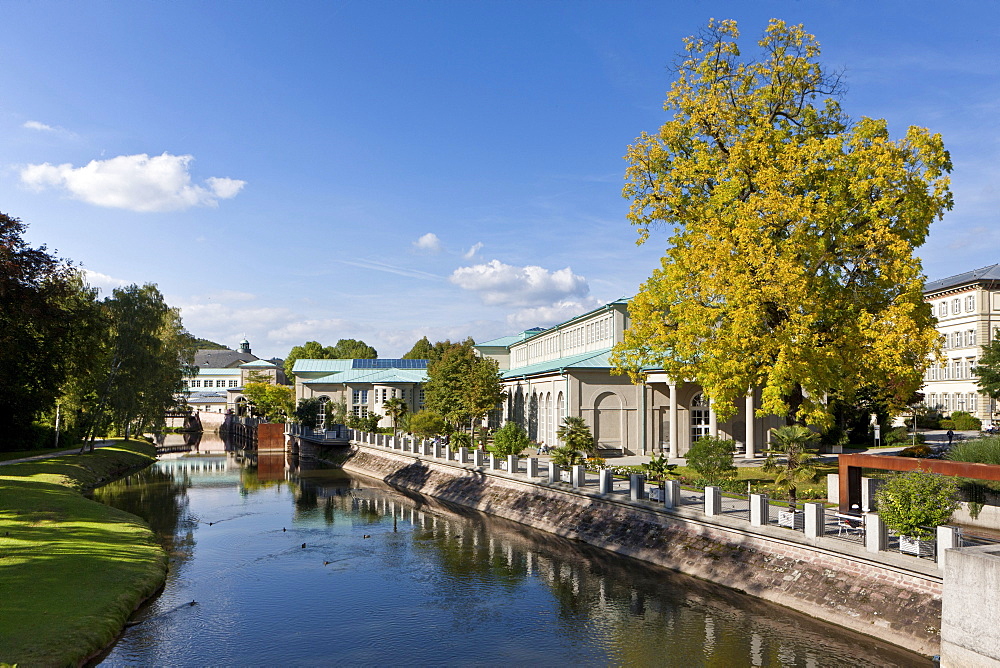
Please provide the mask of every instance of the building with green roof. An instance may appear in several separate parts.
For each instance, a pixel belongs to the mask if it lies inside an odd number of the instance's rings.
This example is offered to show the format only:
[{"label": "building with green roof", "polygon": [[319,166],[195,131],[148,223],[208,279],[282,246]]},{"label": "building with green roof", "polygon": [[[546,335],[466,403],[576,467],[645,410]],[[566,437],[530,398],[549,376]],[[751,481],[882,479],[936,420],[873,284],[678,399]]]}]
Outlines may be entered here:
[{"label": "building with green roof", "polygon": [[698,384],[669,378],[662,370],[649,369],[644,383],[633,384],[627,375],[614,373],[610,358],[613,347],[622,340],[629,325],[628,300],[623,297],[546,329],[536,328],[474,346],[480,355],[498,360],[507,393],[502,419],[520,422],[534,441],[557,447],[556,431],[566,416],[582,417],[591,429],[600,450],[630,455],[662,452],[682,457],[698,437],[712,435],[735,439],[744,453],[759,452],[771,426],[780,426],[778,417],[754,418],[754,410],[759,407],[759,397],[750,394],[738,414],[727,421],[719,421]]},{"label": "building with green roof", "polygon": [[297,359],[292,370],[294,380],[296,401],[306,398],[315,397],[325,404],[329,402],[343,402],[349,412],[359,417],[365,417],[373,413],[383,416],[380,426],[391,426],[391,420],[386,414],[383,403],[393,398],[401,398],[406,404],[410,413],[423,409],[424,401],[423,385],[427,378],[427,360],[395,359]]}]

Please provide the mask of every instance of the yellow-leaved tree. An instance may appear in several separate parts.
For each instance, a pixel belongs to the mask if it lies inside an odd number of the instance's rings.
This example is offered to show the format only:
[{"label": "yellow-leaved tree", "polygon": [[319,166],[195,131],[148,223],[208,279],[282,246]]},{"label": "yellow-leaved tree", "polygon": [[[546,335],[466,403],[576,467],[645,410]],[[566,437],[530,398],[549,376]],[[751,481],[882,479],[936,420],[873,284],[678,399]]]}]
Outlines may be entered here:
[{"label": "yellow-leaved tree", "polygon": [[712,21],[700,35],[685,40],[686,51],[663,108],[672,116],[655,135],[643,134],[629,149],[624,196],[632,200],[629,217],[644,243],[656,225],[670,230],[669,244],[660,264],[630,303],[631,326],[612,356],[616,367],[640,378],[643,368],[661,367],[676,379],[700,382],[723,420],[732,414],[751,388],[761,388],[763,414],[785,415],[787,422],[826,426],[831,422],[829,398],[850,401],[859,388],[873,389],[892,405],[902,405],[920,385],[925,365],[938,344],[929,307],[923,302],[921,263],[912,253],[925,240],[930,223],[953,205],[949,186],[950,158],[939,135],[911,126],[901,139],[890,139],[885,120],[850,120],[839,108],[840,77],[822,70],[819,45],[803,28],[772,19],[759,42],[760,56],[745,60],[740,52],[735,21]]}]

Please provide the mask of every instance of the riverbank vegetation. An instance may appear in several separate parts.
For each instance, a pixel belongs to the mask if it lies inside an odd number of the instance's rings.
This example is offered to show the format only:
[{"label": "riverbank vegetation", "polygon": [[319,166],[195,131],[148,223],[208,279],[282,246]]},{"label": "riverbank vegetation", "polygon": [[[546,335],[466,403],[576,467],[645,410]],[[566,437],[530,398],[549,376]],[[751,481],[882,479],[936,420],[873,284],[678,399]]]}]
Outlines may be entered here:
[{"label": "riverbank vegetation", "polygon": [[163,425],[165,411],[174,404],[174,395],[183,389],[183,377],[194,374],[195,339],[183,329],[178,311],[168,306],[155,285],[117,287],[108,298],[99,299],[98,290],[87,285],[85,274],[69,262],[51,255],[45,246],[31,247],[22,239],[27,226],[18,219],[0,213],[0,349],[0,424],[5,425],[0,436],[0,451],[27,450],[53,444],[58,423],[64,443],[111,433],[138,433]]},{"label": "riverbank vegetation", "polygon": [[156,460],[154,447],[144,442],[122,441],[90,453],[0,466],[0,580],[3,584],[3,603],[0,607],[0,662],[25,665],[78,665],[113,641],[134,609],[162,586],[166,571],[166,556],[151,530],[135,516],[86,498],[82,492],[144,467]]}]

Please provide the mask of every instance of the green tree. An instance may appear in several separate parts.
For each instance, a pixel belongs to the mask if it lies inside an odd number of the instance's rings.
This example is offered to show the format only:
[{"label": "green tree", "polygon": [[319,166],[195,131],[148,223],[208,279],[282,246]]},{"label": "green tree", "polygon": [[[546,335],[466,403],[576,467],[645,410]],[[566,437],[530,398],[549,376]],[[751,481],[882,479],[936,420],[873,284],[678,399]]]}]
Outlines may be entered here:
[{"label": "green tree", "polygon": [[982,351],[973,370],[978,379],[977,386],[994,400],[1000,399],[1000,337],[982,346]]},{"label": "green tree", "polygon": [[30,446],[33,421],[43,412],[53,408],[67,374],[67,365],[72,354],[79,284],[76,271],[67,263],[49,254],[45,246],[32,248],[22,238],[27,226],[16,218],[0,213],[0,380],[0,449],[16,449]]},{"label": "green tree", "polygon": [[92,443],[94,437],[109,430],[116,430],[126,435],[161,427],[165,412],[175,404],[175,396],[183,390],[183,378],[196,373],[192,365],[195,352],[194,339],[184,330],[178,311],[167,305],[155,284],[132,285],[116,289],[102,304],[107,327],[105,345],[101,355],[92,361],[97,370],[95,403],[87,431]]},{"label": "green tree", "polygon": [[376,350],[362,341],[353,339],[340,339],[335,346],[324,346],[316,341],[309,341],[301,346],[294,346],[285,357],[283,365],[287,379],[293,378],[292,370],[297,359],[376,359],[378,355]]},{"label": "green tree", "polygon": [[310,429],[315,429],[319,424],[319,412],[322,407],[322,402],[316,397],[307,397],[299,400],[294,412],[294,416],[297,422],[305,428]]},{"label": "green tree", "polygon": [[350,339],[340,339],[333,348],[333,355],[330,359],[377,359],[378,355],[377,350],[360,340]]},{"label": "green tree", "polygon": [[597,454],[597,446],[590,428],[582,417],[568,416],[564,418],[563,424],[558,427],[556,433],[557,438],[563,442],[565,446],[592,456]]},{"label": "green tree", "polygon": [[925,241],[930,223],[953,205],[947,176],[952,164],[939,135],[911,126],[900,140],[891,140],[884,120],[865,118],[853,123],[839,108],[840,76],[828,74],[818,62],[819,44],[803,28],[772,19],[759,43],[760,58],[742,59],[735,21],[711,21],[705,33],[685,40],[686,51],[664,105],[670,118],[655,135],[643,134],[629,149],[624,196],[632,200],[629,216],[643,244],[657,224],[672,230],[662,262],[630,303],[631,326],[613,354],[614,365],[638,378],[645,367],[661,367],[673,377],[696,380],[711,395],[721,419],[731,416],[750,388],[762,388],[762,413],[784,415],[787,421],[826,426],[832,422],[826,396],[850,401],[857,387],[876,386],[899,405],[921,385],[924,369],[939,344],[928,305],[923,302],[921,264],[912,251]]},{"label": "green tree", "polygon": [[244,386],[243,394],[252,405],[255,413],[259,415],[269,422],[283,422],[287,416],[294,414],[294,391],[292,387],[256,382],[249,382]]},{"label": "green tree", "polygon": [[428,378],[424,386],[426,407],[439,414],[456,427],[460,424],[479,421],[505,398],[502,381],[496,361],[488,358],[481,358],[476,355],[470,339],[464,343],[447,349],[439,359],[430,363],[428,367]]},{"label": "green tree", "polygon": [[686,456],[687,465],[695,469],[699,475],[710,483],[715,484],[735,476],[737,471],[733,463],[733,459],[736,447],[734,441],[707,436],[703,436],[692,445]]},{"label": "green tree", "polygon": [[195,347],[200,350],[227,350],[230,349],[226,346],[204,338],[195,338],[194,343]]},{"label": "green tree", "polygon": [[430,359],[434,352],[434,346],[430,343],[428,338],[425,336],[414,344],[410,351],[403,355],[402,359]]},{"label": "green tree", "polygon": [[496,455],[504,457],[511,455],[519,456],[529,447],[530,441],[525,431],[520,425],[513,421],[508,421],[499,429],[493,435],[494,442],[493,450]]},{"label": "green tree", "polygon": [[[797,484],[804,482],[814,480],[816,476],[814,449],[810,447],[819,440],[819,435],[800,425],[790,425],[772,429],[771,449],[767,450],[767,456],[761,468],[764,472],[775,473],[774,487],[787,493],[789,510],[795,510],[797,498]],[[783,456],[783,461],[778,459]]]},{"label": "green tree", "polygon": [[411,433],[419,438],[428,438],[445,433],[446,427],[446,423],[443,417],[431,410],[424,410],[411,414],[408,421],[408,426]]},{"label": "green tree", "polygon": [[958,507],[958,482],[953,478],[917,470],[890,476],[876,491],[875,500],[879,515],[889,529],[898,535],[924,539],[932,537],[934,528],[949,521],[953,513]]},{"label": "green tree", "polygon": [[399,423],[408,410],[408,406],[404,400],[398,397],[393,397],[383,402],[383,408],[392,421],[394,434]]}]

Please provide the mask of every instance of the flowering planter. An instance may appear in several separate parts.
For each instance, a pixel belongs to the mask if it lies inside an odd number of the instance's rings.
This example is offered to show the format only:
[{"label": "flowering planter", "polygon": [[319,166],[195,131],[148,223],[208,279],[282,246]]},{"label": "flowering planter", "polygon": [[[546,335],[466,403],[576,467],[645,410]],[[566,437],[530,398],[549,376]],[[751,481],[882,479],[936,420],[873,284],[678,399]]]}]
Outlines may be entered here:
[{"label": "flowering planter", "polygon": [[798,529],[804,529],[804,513],[801,511],[786,511],[778,511],[778,525],[789,528]]},{"label": "flowering planter", "polygon": [[935,553],[935,541],[906,536],[899,536],[899,549],[901,553],[924,557],[933,557]]}]

